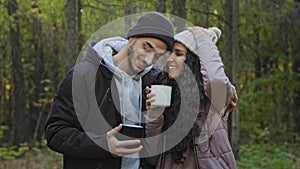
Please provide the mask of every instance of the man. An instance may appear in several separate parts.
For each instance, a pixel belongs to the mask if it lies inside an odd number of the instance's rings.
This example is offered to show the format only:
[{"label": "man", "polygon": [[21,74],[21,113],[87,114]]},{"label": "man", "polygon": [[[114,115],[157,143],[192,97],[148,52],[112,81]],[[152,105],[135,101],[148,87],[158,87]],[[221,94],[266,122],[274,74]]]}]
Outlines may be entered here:
[{"label": "man", "polygon": [[[167,51],[172,49],[173,43],[174,29],[172,24],[166,17],[159,13],[155,12],[149,12],[140,17],[136,23],[127,33],[127,39],[116,37],[102,40],[88,47],[85,58],[82,62],[78,64],[67,74],[55,96],[45,128],[45,132],[49,147],[55,151],[63,154],[64,169],[93,169],[97,168],[114,169],[137,169],[143,166],[144,160],[140,159],[140,151],[144,148],[140,144],[141,141],[137,139],[131,140],[120,140],[117,136],[121,131],[122,127],[121,123],[133,125],[141,124],[142,120],[141,110],[144,105],[142,99],[142,89],[152,81],[157,73],[157,70],[152,68],[152,64],[162,55]],[[126,146],[135,146],[133,149]]]}]

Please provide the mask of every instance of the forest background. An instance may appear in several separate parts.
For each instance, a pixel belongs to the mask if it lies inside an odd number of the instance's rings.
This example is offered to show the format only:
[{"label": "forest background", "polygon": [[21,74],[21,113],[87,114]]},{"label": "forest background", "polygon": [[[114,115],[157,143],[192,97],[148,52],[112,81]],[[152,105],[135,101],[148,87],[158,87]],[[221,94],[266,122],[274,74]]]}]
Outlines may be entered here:
[{"label": "forest background", "polygon": [[77,57],[83,46],[93,33],[106,24],[120,18],[131,14],[150,11],[157,11],[174,15],[184,19],[198,26],[207,27],[217,26],[224,32],[218,43],[218,47],[225,66],[226,73],[237,88],[239,97],[238,107],[231,115],[229,121],[229,137],[240,168],[300,169],[300,41],[300,0],[150,0],[146,1],[130,0],[119,1],[113,0],[0,0],[0,99],[0,168],[28,168],[32,169],[55,168],[61,168],[62,156],[52,151],[47,148],[43,133],[43,126],[48,113],[55,92],[68,69],[73,66]]}]

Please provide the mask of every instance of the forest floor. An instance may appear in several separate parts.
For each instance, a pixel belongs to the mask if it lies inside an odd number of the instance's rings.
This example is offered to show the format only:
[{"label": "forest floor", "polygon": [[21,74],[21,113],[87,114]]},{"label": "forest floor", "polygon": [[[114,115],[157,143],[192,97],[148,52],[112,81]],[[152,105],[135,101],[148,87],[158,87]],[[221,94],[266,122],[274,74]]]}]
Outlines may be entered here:
[{"label": "forest floor", "polygon": [[[238,161],[238,168],[241,169],[300,169],[300,152],[299,145],[288,145],[290,146],[282,145],[275,145],[265,144],[263,145],[240,145],[239,149],[240,153],[240,157]],[[59,154],[52,151],[48,148],[36,149],[38,148],[33,148],[20,157],[14,160],[0,160],[0,169],[62,169],[62,156]]]}]

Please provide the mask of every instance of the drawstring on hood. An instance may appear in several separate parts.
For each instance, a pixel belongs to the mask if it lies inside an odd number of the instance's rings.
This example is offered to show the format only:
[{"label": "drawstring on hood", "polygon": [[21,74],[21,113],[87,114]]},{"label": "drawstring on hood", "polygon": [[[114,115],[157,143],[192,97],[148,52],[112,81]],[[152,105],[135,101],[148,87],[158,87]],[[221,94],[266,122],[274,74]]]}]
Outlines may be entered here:
[{"label": "drawstring on hood", "polygon": [[[114,51],[119,52],[125,47],[128,42],[126,39],[119,37],[116,37],[105,39],[97,43],[93,48],[97,53],[99,58],[99,62],[109,69],[113,74],[113,81],[115,82],[118,92],[119,97],[113,99],[119,99],[120,107],[120,111],[122,118],[122,124],[134,124],[141,125],[141,120],[142,98],[142,82],[141,77],[151,70],[152,66],[147,67],[144,71],[134,75],[130,76],[125,72],[120,69],[115,65],[113,61],[113,57]],[[132,154],[123,156],[121,164],[121,169],[127,169],[138,168],[140,163],[139,153]],[[104,63],[100,61],[103,59]]]},{"label": "drawstring on hood", "polygon": [[147,67],[144,71],[139,73],[132,76],[128,75],[127,73],[120,69],[114,64],[113,59],[113,55],[114,51],[119,53],[126,45],[129,40],[119,37],[113,37],[115,38],[110,38],[102,40],[96,44],[93,48],[97,53],[101,62],[102,58],[104,61],[104,66],[105,66],[114,73],[113,79],[115,82],[118,90],[119,98],[112,98],[115,99],[120,99],[120,112],[122,116],[122,122],[125,124],[141,124],[141,118],[142,96],[142,79],[141,81],[142,76],[149,72],[152,66]]}]

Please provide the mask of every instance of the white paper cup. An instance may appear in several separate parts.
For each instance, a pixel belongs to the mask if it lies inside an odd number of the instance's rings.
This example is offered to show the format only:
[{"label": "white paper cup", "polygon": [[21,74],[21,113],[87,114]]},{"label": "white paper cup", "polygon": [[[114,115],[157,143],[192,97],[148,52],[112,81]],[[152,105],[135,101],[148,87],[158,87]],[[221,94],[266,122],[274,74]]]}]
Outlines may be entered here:
[{"label": "white paper cup", "polygon": [[156,95],[152,98],[156,100],[150,104],[158,107],[169,107],[171,102],[171,96],[172,88],[171,86],[163,85],[151,85],[151,93],[153,93]]}]

